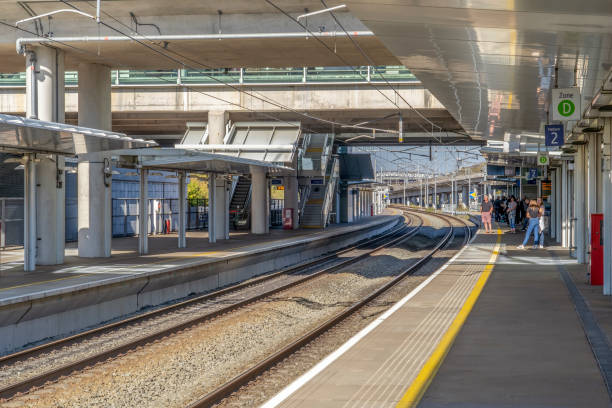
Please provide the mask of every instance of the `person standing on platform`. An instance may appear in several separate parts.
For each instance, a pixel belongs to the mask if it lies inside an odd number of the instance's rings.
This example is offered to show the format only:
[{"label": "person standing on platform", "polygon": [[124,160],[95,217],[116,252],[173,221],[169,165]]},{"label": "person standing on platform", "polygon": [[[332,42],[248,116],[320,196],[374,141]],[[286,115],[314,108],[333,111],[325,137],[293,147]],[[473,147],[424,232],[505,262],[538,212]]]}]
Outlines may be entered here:
[{"label": "person standing on platform", "polygon": [[491,216],[493,209],[493,205],[490,201],[488,195],[484,195],[482,204],[481,205],[481,219],[486,233],[491,233]]},{"label": "person standing on platform", "polygon": [[527,216],[527,212],[529,208],[530,200],[526,197],[525,197],[522,204],[523,204],[523,209],[524,217],[522,225],[522,231],[525,231],[529,222],[529,218]]},{"label": "person standing on platform", "polygon": [[507,208],[508,220],[511,231],[511,233],[516,233],[516,225],[515,227],[516,219],[516,213],[518,205],[517,204],[515,196],[511,196],[508,203]]},{"label": "person standing on platform", "polygon": [[539,229],[540,209],[536,200],[531,200],[529,203],[529,207],[527,210],[528,227],[523,243],[516,248],[520,249],[524,249],[529,240],[530,235],[533,234],[534,238],[534,242],[533,249],[537,248],[538,241],[540,233]]},{"label": "person standing on platform", "polygon": [[539,199],[538,197],[537,201],[539,208],[539,239],[538,237],[537,243],[540,249],[544,249],[544,233],[546,228],[545,219],[545,205],[540,197]]}]

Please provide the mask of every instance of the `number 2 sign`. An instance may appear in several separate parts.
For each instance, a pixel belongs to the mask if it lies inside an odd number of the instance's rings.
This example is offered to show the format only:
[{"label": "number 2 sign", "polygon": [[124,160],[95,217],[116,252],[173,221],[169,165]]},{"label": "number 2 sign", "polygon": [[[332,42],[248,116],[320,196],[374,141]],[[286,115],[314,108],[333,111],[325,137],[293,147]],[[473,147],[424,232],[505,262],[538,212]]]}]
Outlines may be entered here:
[{"label": "number 2 sign", "polygon": [[564,128],[563,124],[557,124],[553,125],[545,125],[545,146],[562,146],[564,143]]}]

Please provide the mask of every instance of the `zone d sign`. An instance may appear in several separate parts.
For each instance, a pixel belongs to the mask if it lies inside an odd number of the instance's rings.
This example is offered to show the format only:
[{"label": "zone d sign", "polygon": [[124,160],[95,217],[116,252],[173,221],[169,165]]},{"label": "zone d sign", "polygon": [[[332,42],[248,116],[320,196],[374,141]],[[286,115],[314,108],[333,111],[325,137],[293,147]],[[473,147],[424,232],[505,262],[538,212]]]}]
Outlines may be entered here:
[{"label": "zone d sign", "polygon": [[564,121],[573,120],[581,120],[581,98],[579,88],[554,88],[552,91],[552,111],[553,115],[552,120]]},{"label": "zone d sign", "polygon": [[538,165],[545,166],[549,165],[549,158],[547,155],[543,154],[538,154],[537,161],[538,159]]}]

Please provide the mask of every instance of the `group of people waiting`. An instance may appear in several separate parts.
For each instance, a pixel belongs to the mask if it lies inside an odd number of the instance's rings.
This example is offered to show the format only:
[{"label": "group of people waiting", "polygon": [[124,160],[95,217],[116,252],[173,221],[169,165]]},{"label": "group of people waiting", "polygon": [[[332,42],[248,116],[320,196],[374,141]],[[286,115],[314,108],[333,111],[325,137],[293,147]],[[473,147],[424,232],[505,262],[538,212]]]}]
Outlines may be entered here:
[{"label": "group of people waiting", "polygon": [[522,224],[522,230],[526,231],[525,238],[522,244],[517,247],[520,249],[524,249],[532,233],[534,237],[534,243],[533,248],[544,248],[544,238],[545,224],[544,220],[545,208],[542,199],[532,200],[525,197],[518,203],[515,196],[497,198],[492,203],[487,195],[485,195],[481,206],[481,218],[486,233],[492,233],[491,224],[493,218],[498,222],[504,222],[508,223],[511,233],[516,233],[516,226]]}]

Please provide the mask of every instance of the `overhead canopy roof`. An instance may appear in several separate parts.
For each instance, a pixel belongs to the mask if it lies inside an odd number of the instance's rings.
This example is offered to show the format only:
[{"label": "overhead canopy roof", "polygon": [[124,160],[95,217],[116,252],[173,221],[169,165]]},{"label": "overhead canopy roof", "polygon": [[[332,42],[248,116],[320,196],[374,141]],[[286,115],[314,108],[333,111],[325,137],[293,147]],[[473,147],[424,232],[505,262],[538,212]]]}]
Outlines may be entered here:
[{"label": "overhead canopy roof", "polygon": [[343,154],[339,155],[340,165],[340,178],[344,181],[364,181],[362,180],[374,181],[375,177],[370,154],[365,153],[363,154]]},{"label": "overhead canopy roof", "polygon": [[82,145],[91,139],[95,139],[103,150],[109,150],[142,146],[153,146],[158,143],[128,137],[124,134],[64,124],[24,118],[24,117],[0,114],[0,149],[12,153],[53,153],[71,156],[82,150]]},{"label": "overhead canopy roof", "polygon": [[[126,149],[103,153],[112,158],[118,167],[129,168],[143,168],[173,171],[206,172],[229,174],[247,174],[251,172],[251,167],[263,167],[268,173],[279,175],[291,173],[294,169],[281,165],[255,160],[240,158],[217,154],[183,149],[169,148],[143,148],[139,149]],[[100,153],[80,155],[79,160],[92,160],[97,158]]]},{"label": "overhead canopy roof", "polygon": [[[297,149],[297,143],[301,133],[299,122],[237,122],[233,124],[224,139],[225,144],[219,145],[205,144],[206,139],[202,137],[200,143],[194,144],[181,144],[174,146],[178,148],[209,152],[232,157],[253,160],[270,163],[292,163]],[[192,139],[185,138],[185,142]]]},{"label": "overhead canopy roof", "polygon": [[[488,0],[470,1],[448,0],[406,0],[398,1],[346,0],[352,14],[361,19],[405,66],[410,69],[471,135],[501,140],[505,133],[540,132],[546,121],[551,92],[557,76],[559,87],[572,87],[575,75],[583,97],[582,109],[586,108],[606,77],[612,65],[612,23],[612,3],[608,1],[510,1]],[[555,65],[559,70],[555,76]]]}]

